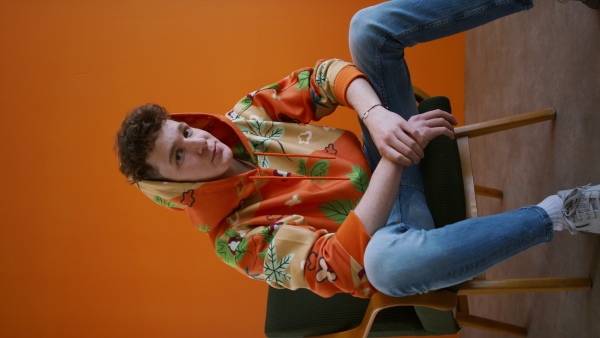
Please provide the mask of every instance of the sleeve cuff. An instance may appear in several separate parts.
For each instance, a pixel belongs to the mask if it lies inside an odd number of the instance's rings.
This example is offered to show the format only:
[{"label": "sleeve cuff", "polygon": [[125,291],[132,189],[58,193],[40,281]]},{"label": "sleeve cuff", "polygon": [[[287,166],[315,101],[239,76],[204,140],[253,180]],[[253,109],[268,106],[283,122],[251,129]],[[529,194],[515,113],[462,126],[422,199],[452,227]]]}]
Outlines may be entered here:
[{"label": "sleeve cuff", "polygon": [[336,233],[336,238],[356,261],[360,264],[364,266],[364,254],[367,245],[371,238],[371,237],[366,231],[360,219],[355,214],[353,210],[346,218],[343,224]]},{"label": "sleeve cuff", "polygon": [[350,105],[347,101],[346,96],[346,92],[348,87],[352,81],[359,77],[363,77],[366,78],[366,75],[359,71],[356,67],[352,65],[348,65],[341,70],[335,78],[334,91],[337,100],[343,105],[349,107]]}]

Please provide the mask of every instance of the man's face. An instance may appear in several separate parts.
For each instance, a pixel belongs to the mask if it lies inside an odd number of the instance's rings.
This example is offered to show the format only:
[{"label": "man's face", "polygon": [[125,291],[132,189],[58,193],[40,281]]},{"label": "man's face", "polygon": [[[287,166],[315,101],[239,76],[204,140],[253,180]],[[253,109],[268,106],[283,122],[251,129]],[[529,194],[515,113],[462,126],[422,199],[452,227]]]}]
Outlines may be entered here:
[{"label": "man's face", "polygon": [[209,133],[203,130],[189,127],[186,123],[166,120],[159,132],[153,149],[148,156],[147,163],[157,168],[161,176],[169,181],[184,182],[211,181],[222,177],[230,167],[233,160],[233,155],[230,149]]}]

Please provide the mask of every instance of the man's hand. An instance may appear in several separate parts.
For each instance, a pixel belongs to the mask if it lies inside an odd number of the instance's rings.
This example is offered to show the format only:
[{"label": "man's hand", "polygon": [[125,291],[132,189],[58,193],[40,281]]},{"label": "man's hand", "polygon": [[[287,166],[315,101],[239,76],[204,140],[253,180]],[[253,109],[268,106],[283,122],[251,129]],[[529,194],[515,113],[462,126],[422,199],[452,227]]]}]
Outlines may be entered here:
[{"label": "man's hand", "polygon": [[384,157],[391,161],[407,167],[415,163],[419,163],[424,156],[423,149],[435,136],[444,135],[454,138],[453,125],[458,124],[451,114],[440,110],[436,110],[414,116],[407,121],[397,114],[377,105],[381,103],[378,97],[368,81],[363,78],[357,78],[349,85],[346,93],[348,102],[357,112],[359,118],[363,118],[363,113],[370,109],[368,116],[362,120],[368,129],[379,152]]},{"label": "man's hand", "polygon": [[382,107],[377,107],[371,111],[367,119],[363,120],[370,132],[374,142],[382,156],[392,161],[403,165],[406,167],[419,162],[423,158],[424,154],[423,150],[432,139],[440,135],[445,135],[453,139],[454,137],[454,130],[453,126],[457,124],[456,119],[450,114],[441,110],[436,110],[413,116],[407,121],[398,115]]},{"label": "man's hand", "polygon": [[419,162],[424,155],[423,150],[425,142],[421,134],[415,127],[398,115],[382,107],[377,107],[372,110],[367,118],[363,120],[370,133],[375,144],[381,156],[406,167]]},{"label": "man's hand", "polygon": [[450,113],[437,109],[425,113],[412,116],[408,122],[415,129],[419,132],[423,139],[423,143],[420,143],[424,149],[428,143],[436,137],[441,135],[445,135],[454,140],[454,126],[458,124],[457,120]]}]

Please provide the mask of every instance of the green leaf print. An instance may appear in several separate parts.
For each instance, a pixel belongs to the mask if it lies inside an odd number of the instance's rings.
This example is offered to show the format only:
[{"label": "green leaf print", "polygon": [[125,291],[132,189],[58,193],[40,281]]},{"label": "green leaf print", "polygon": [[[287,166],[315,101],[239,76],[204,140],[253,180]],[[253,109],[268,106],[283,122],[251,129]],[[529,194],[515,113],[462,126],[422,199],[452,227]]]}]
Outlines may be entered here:
[{"label": "green leaf print", "polygon": [[[247,251],[247,238],[242,238],[234,231],[229,229],[222,235],[229,238],[229,240],[224,239],[220,238],[216,238],[215,242],[216,246],[216,252],[218,257],[222,258],[225,263],[233,267],[237,267],[237,263],[243,258]],[[232,238],[237,240],[229,242]]]},{"label": "green leaf print", "polygon": [[244,146],[241,142],[234,146],[233,151],[234,149],[234,154],[238,157],[248,161],[252,161],[251,157],[247,150]]},{"label": "green leaf print", "polygon": [[270,88],[277,90],[275,91],[280,91],[280,85],[278,83],[274,83],[276,84],[269,85],[262,88],[261,89],[261,90],[270,89],[272,89]]},{"label": "green leaf print", "polygon": [[264,262],[264,274],[267,281],[271,281],[275,282],[280,285],[283,286],[284,279],[291,280],[291,276],[283,271],[287,268],[295,254],[293,253],[286,256],[280,260],[278,260],[274,244],[271,244],[268,249],[267,254],[267,258]]},{"label": "green leaf print", "polygon": [[350,177],[350,181],[354,186],[356,190],[364,194],[369,184],[369,178],[366,172],[359,166],[352,166],[352,174],[346,174],[346,176]]},{"label": "green leaf print", "polygon": [[242,109],[240,110],[244,111],[249,108],[252,104],[253,102],[253,98],[248,96],[247,96],[241,100],[241,102],[243,105]]},{"label": "green leaf print", "polygon": [[168,200],[166,200],[163,198],[157,195],[156,194],[153,198],[153,201],[162,206],[166,206],[170,208],[176,208],[183,209],[183,207],[178,204]]},{"label": "green leaf print", "polygon": [[252,137],[250,140],[256,152],[264,152],[268,147],[271,140],[271,139],[265,137],[259,136],[255,137]]},{"label": "green leaf print", "polygon": [[262,251],[259,254],[259,258],[264,261],[265,257],[266,254],[268,249],[266,249]]},{"label": "green leaf print", "polygon": [[299,72],[298,77],[299,83],[297,87],[296,86],[296,90],[308,89],[309,88],[310,80],[310,71],[306,71]]},{"label": "green leaf print", "polygon": [[241,130],[243,134],[247,135],[251,134],[251,133],[250,129],[246,127],[241,125],[237,125],[237,127]]},{"label": "green leaf print", "polygon": [[197,229],[201,231],[206,232],[210,231],[210,228],[208,224],[204,225],[201,225],[199,224],[195,226],[196,228]]},{"label": "green leaf print", "polygon": [[[250,140],[248,140],[247,143],[251,150],[251,151],[253,158],[249,161],[253,163],[258,163],[258,156],[253,154],[257,151],[256,150],[254,146]],[[249,154],[248,154],[249,156],[251,155]]]},{"label": "green leaf print", "polygon": [[349,215],[350,211],[354,209],[356,205],[352,200],[348,199],[344,200],[340,199],[336,199],[333,201],[326,202],[326,204],[318,207],[321,211],[325,213],[327,218],[331,219],[335,222],[341,224],[346,218]]},{"label": "green leaf print", "polygon": [[240,237],[235,231],[231,229],[227,229],[224,234],[224,236],[226,236],[230,238],[238,238]]},{"label": "green leaf print", "polygon": [[225,263],[233,267],[237,267],[236,263],[235,258],[229,249],[228,242],[225,240],[218,238],[217,237],[215,242],[216,246],[216,250],[217,256],[221,258]]},{"label": "green leaf print", "polygon": [[317,84],[317,85],[322,86],[327,80],[325,73],[325,72],[328,62],[326,62],[328,61],[324,62],[317,68],[316,73],[317,75],[315,80]]},{"label": "green leaf print", "polygon": [[[268,226],[266,227],[261,231],[258,233],[263,235],[263,242],[268,243],[266,244],[271,244],[274,238],[275,234],[276,234],[283,223],[275,223],[273,227],[274,228],[272,228]],[[263,257],[262,257],[264,260],[264,254],[263,252]]]},{"label": "green leaf print", "polygon": [[285,128],[281,126],[277,126],[270,130],[267,136],[272,139],[278,139],[282,137],[283,136],[285,132]]},{"label": "green leaf print", "polygon": [[183,207],[178,204],[171,201],[166,200],[168,201],[166,201],[166,206],[171,208],[175,208],[184,209]]},{"label": "green leaf print", "polygon": [[164,199],[161,197],[157,195],[156,194],[153,198],[153,201],[162,206],[163,204],[164,206]]},{"label": "green leaf print", "polygon": [[252,120],[248,120],[248,123],[253,130],[255,134],[261,134],[263,133],[266,126],[266,122],[264,121]]},{"label": "green leaf print", "polygon": [[260,166],[263,168],[270,168],[270,162],[268,158],[268,156],[263,156],[261,161],[260,162]]},{"label": "green leaf print", "polygon": [[305,160],[301,159],[299,162],[298,166],[299,170],[296,171],[296,173],[302,175],[306,176],[307,174],[307,165]]},{"label": "green leaf print", "polygon": [[316,81],[317,85],[321,86],[326,83],[327,79],[325,75],[321,74],[320,74],[316,76]]},{"label": "green leaf print", "polygon": [[329,174],[329,172],[328,168],[330,164],[329,160],[322,159],[314,163],[311,167],[310,172],[310,176],[321,177],[325,176],[325,175]]},{"label": "green leaf print", "polygon": [[235,257],[236,263],[240,261],[244,256],[246,254],[248,245],[248,241],[247,238],[243,238],[241,242],[238,245],[235,250]]}]

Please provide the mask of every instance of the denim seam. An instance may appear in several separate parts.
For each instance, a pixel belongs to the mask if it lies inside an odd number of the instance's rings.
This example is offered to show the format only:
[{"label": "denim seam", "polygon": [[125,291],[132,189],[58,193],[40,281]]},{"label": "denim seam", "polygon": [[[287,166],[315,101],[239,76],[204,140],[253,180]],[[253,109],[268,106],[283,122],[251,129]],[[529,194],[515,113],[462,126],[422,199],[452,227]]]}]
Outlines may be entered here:
[{"label": "denim seam", "polygon": [[521,209],[527,209],[532,210],[538,213],[544,220],[546,224],[546,243],[551,242],[554,236],[554,234],[553,223],[551,218],[550,217],[544,209],[536,205],[531,205],[533,206],[524,207]]},{"label": "denim seam", "polygon": [[[408,30],[398,33],[394,37],[400,41],[400,38],[407,35],[426,30],[430,30],[444,26],[447,26],[451,24],[468,18],[472,16],[477,15],[503,5],[515,2],[517,2],[513,0],[504,0],[492,4],[477,8],[467,12],[463,13],[459,16],[454,18],[444,20],[436,21],[426,24],[418,26]],[[527,9],[528,7],[525,2],[528,0],[520,0]],[[405,43],[401,43],[406,47],[407,46]]]},{"label": "denim seam", "polygon": [[387,35],[383,36],[377,46],[375,55],[376,55],[375,61],[377,72],[377,79],[379,87],[380,98],[384,107],[388,107],[387,97],[384,84],[382,68],[382,55],[381,51],[389,39],[389,34],[385,34]]},{"label": "denim seam", "polygon": [[401,186],[409,187],[414,189],[420,192],[423,192],[424,194],[424,190],[423,188],[410,183],[401,182]]}]

